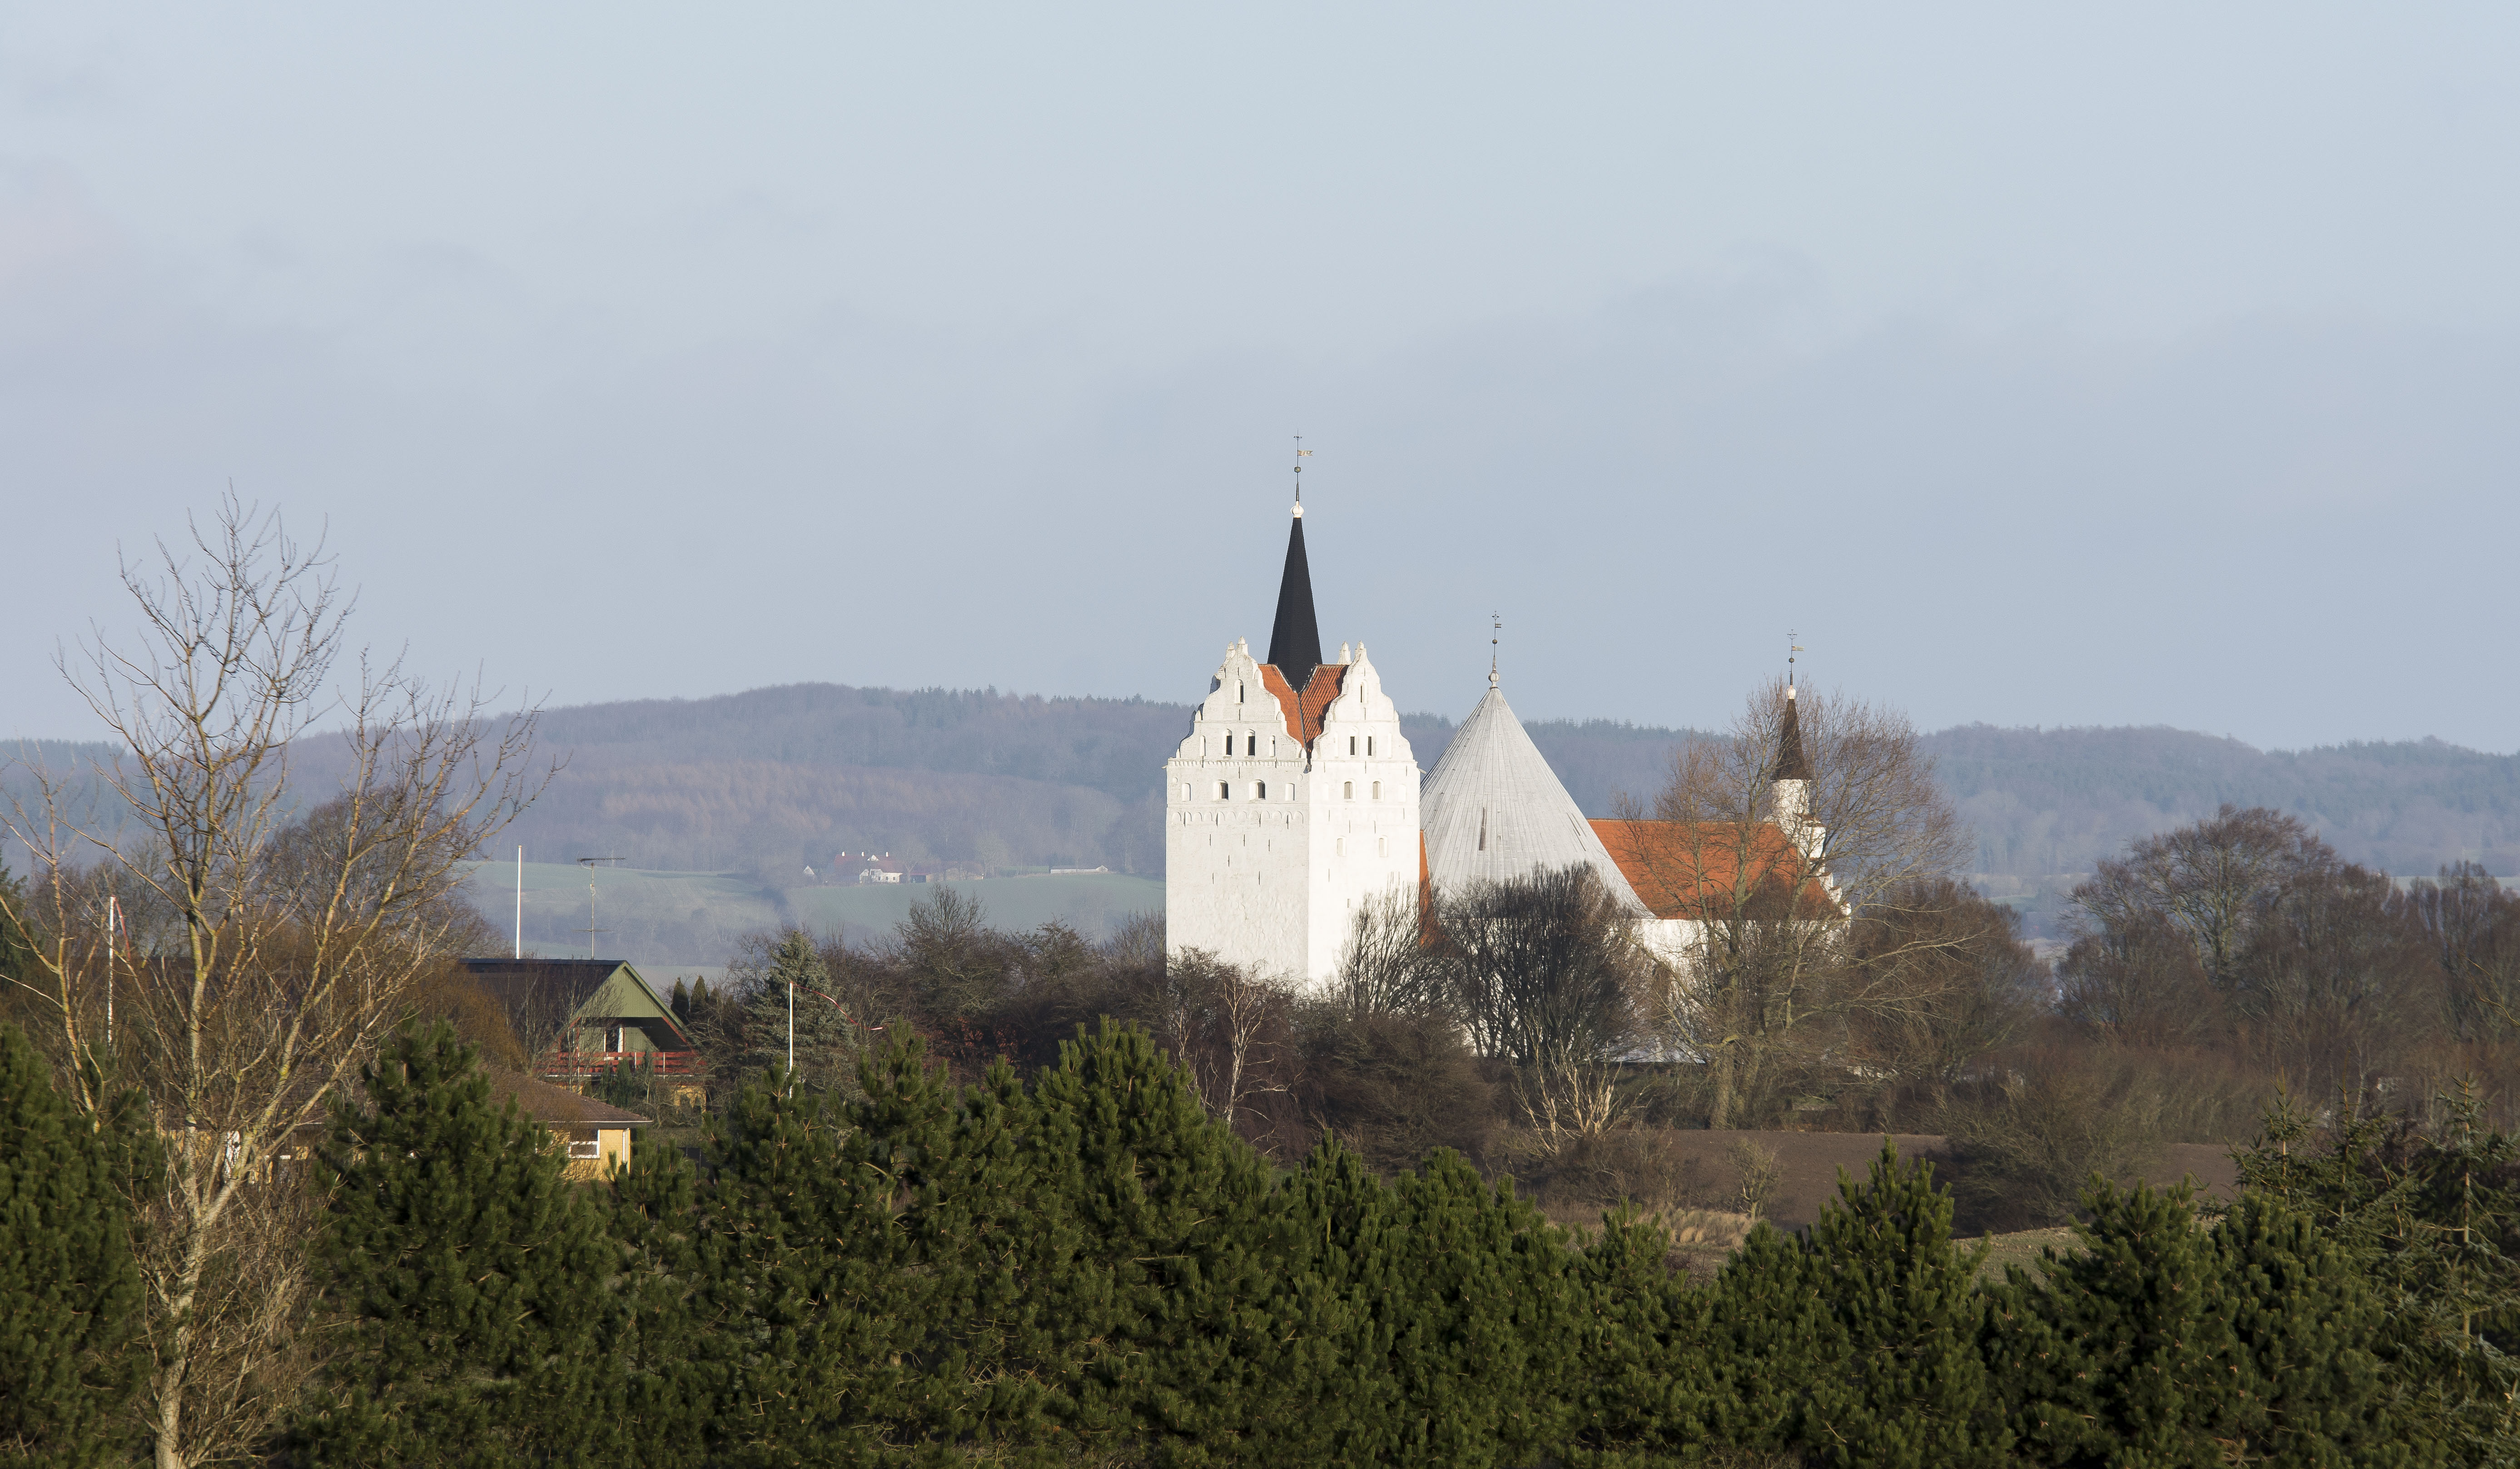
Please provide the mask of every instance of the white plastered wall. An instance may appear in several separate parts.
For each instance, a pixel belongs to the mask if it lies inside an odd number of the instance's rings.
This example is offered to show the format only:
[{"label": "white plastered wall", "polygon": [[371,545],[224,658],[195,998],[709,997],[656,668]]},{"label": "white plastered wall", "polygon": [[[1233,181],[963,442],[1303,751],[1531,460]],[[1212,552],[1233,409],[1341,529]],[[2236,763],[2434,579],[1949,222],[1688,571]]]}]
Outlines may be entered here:
[{"label": "white plastered wall", "polygon": [[1324,713],[1323,732],[1309,752],[1302,747],[1244,642],[1230,645],[1186,737],[1166,765],[1166,924],[1169,949],[1197,948],[1275,979],[1318,987],[1333,976],[1356,905],[1399,882],[1415,888],[1418,875],[1418,769],[1390,701],[1361,645],[1354,650],[1338,696]]}]

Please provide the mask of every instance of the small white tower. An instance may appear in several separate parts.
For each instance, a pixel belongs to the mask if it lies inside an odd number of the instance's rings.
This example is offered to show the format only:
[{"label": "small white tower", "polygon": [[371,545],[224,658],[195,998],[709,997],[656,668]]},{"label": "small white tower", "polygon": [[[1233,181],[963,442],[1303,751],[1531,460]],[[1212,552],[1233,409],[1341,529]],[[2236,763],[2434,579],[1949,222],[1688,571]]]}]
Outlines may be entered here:
[{"label": "small white tower", "polygon": [[1199,949],[1268,977],[1318,987],[1333,977],[1359,905],[1398,886],[1414,893],[1420,875],[1418,766],[1362,643],[1340,663],[1322,663],[1297,503],[1268,660],[1254,659],[1245,641],[1229,645],[1187,736],[1166,765],[1166,930],[1169,950]]}]

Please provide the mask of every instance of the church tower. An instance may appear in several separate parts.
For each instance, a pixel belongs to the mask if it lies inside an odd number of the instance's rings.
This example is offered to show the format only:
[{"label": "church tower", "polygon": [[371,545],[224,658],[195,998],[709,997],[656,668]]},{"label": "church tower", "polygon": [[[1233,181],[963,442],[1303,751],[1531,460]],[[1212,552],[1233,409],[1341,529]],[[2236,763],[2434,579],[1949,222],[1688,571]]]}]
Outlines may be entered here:
[{"label": "church tower", "polygon": [[1187,735],[1166,765],[1166,931],[1169,950],[1199,949],[1267,977],[1317,988],[1333,977],[1358,906],[1396,888],[1415,893],[1421,876],[1418,766],[1362,643],[1341,647],[1335,663],[1323,658],[1305,551],[1302,504],[1297,500],[1267,658],[1253,659],[1246,641],[1230,644]]}]

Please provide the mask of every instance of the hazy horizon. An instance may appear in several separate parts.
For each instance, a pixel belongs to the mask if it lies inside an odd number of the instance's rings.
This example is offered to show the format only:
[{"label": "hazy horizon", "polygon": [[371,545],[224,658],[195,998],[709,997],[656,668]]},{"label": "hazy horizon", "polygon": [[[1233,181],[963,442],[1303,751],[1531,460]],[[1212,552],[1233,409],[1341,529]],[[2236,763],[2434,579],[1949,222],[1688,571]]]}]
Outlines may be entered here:
[{"label": "hazy horizon", "polygon": [[2520,462],[2520,200],[2501,187],[2520,140],[2520,15],[2480,5],[2385,14],[2257,5],[2055,16],[1982,5],[1934,12],[1299,7],[1253,15],[1125,9],[696,15],[637,6],[314,13],[266,6],[19,12],[0,40],[0,415],[14,537],[1,736],[77,738],[95,726],[49,666],[59,643],[129,623],[112,572],[227,486],[329,536],[363,602],[353,639],[565,706],[808,682],[1044,690],[1189,701],[1231,638],[1265,640],[1284,537],[1291,434],[1306,435],[1308,536],[1326,641],[1365,640],[1402,705],[1462,716],[1484,688],[1491,611],[1504,612],[1506,687],[1523,718],[1720,726],[1800,632],[1811,681],[1904,708],[1921,729],[2173,727],[2277,751],[2431,736],[2497,755],[2520,749],[2520,690],[2494,678]]}]

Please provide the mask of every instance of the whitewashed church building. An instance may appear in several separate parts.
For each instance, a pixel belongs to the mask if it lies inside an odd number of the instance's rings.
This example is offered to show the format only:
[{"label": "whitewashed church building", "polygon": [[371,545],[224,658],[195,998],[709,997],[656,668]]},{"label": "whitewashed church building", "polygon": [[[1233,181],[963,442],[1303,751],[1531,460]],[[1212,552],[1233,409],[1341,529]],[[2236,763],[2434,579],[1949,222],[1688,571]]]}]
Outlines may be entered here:
[{"label": "whitewashed church building", "polygon": [[1186,737],[1167,764],[1166,929],[1169,949],[1198,948],[1260,973],[1318,986],[1335,972],[1356,907],[1397,885],[1416,886],[1419,878],[1419,767],[1362,642],[1341,647],[1338,662],[1323,660],[1298,503],[1295,508],[1268,656],[1257,661],[1244,642],[1230,644]]},{"label": "whitewashed church building", "polygon": [[[1646,944],[1675,960],[1689,947],[1700,887],[1732,879],[1723,860],[1671,823],[1587,819],[1506,703],[1497,676],[1421,785],[1419,767],[1364,644],[1343,645],[1334,663],[1322,658],[1299,500],[1296,505],[1267,657],[1255,660],[1245,641],[1229,644],[1186,737],[1166,765],[1166,943],[1173,952],[1195,948],[1269,977],[1319,988],[1336,975],[1357,908],[1396,890],[1413,894],[1588,862],[1640,920]],[[1824,834],[1810,819],[1810,779],[1793,704],[1788,701],[1774,775],[1775,820],[1748,833],[1728,830],[1725,844],[1764,868],[1794,851],[1816,860]]]}]

